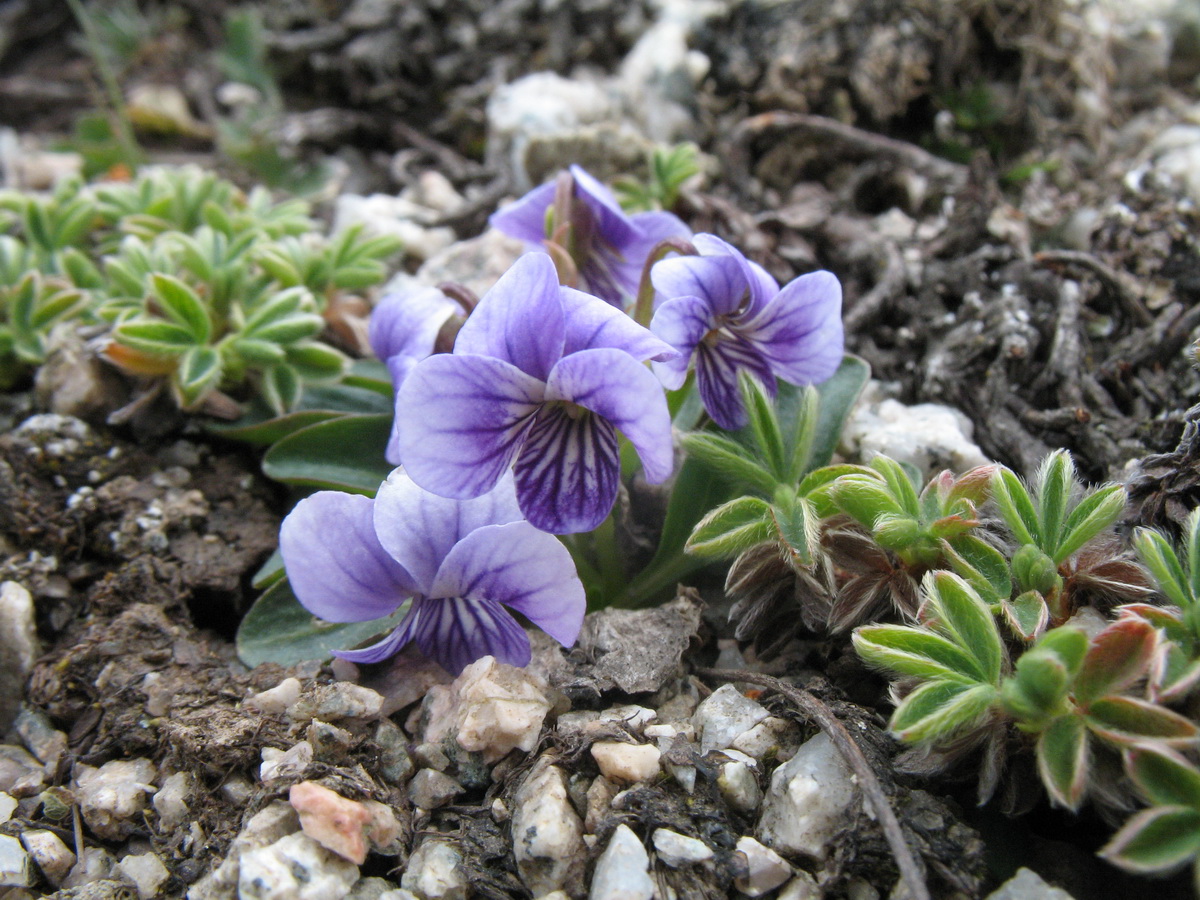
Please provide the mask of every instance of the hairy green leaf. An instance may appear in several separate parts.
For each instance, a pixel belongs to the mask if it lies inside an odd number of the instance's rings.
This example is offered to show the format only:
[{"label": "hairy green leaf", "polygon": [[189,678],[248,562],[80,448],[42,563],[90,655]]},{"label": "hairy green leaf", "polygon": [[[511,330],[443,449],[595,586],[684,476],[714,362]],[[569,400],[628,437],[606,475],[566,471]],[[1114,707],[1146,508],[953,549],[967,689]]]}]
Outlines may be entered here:
[{"label": "hairy green leaf", "polygon": [[889,727],[898,739],[910,743],[937,743],[978,726],[989,716],[995,696],[995,688],[982,684],[971,685],[958,682],[936,681],[920,686],[907,696],[893,714]]},{"label": "hairy green leaf", "polygon": [[1186,806],[1200,813],[1200,769],[1176,751],[1154,742],[1146,742],[1135,745],[1125,753],[1125,768],[1138,789],[1152,805],[1179,805]]},{"label": "hairy green leaf", "polygon": [[752,459],[744,446],[728,437],[711,432],[694,432],[684,435],[682,442],[687,454],[703,465],[719,472],[732,483],[743,484],[764,496],[771,496],[778,482],[774,475],[760,464]]},{"label": "hairy green leaf", "polygon": [[1092,639],[1079,671],[1074,679],[1073,692],[1083,706],[1100,697],[1124,691],[1147,674],[1157,643],[1156,631],[1147,621],[1135,618],[1124,618],[1109,625]]},{"label": "hairy green leaf", "polygon": [[1027,490],[1015,473],[1005,467],[999,467],[992,478],[992,496],[1002,517],[1012,532],[1018,543],[1039,546],[1041,531],[1036,510]]},{"label": "hairy green leaf", "polygon": [[1171,746],[1183,747],[1195,744],[1198,736],[1197,726],[1184,716],[1148,701],[1126,696],[1111,696],[1096,700],[1087,707],[1087,726],[1097,735],[1112,743],[1126,746],[1136,742],[1152,740]]},{"label": "hairy green leaf", "polygon": [[1003,642],[988,604],[960,577],[948,571],[933,571],[924,576],[923,587],[928,597],[926,609],[936,615],[936,622],[928,624],[950,637],[973,657],[985,682],[995,684],[999,679],[1004,658]]},{"label": "hairy green leaf", "polygon": [[770,505],[760,498],[742,497],[721,505],[707,514],[696,526],[685,545],[685,552],[704,557],[733,557],[750,547],[772,538],[772,523],[770,515]]},{"label": "hairy green leaf", "polygon": [[1066,520],[1061,537],[1057,542],[1053,555],[1056,562],[1061,563],[1067,559],[1113,524],[1121,515],[1127,503],[1127,495],[1123,486],[1111,485],[1096,490],[1081,500]]},{"label": "hairy green leaf", "polygon": [[1128,871],[1144,874],[1167,874],[1184,866],[1200,854],[1200,814],[1194,809],[1177,806],[1159,806],[1137,812],[1099,853],[1103,858]]},{"label": "hairy green leaf", "polygon": [[212,337],[212,324],[207,309],[196,293],[184,282],[173,276],[154,272],[150,277],[155,298],[165,314],[174,322],[186,329],[196,344],[205,344]]},{"label": "hairy green leaf", "polygon": [[872,625],[858,628],[852,636],[854,646],[859,655],[869,663],[897,674],[930,679],[940,679],[966,683],[988,682],[977,660],[950,639],[921,628],[896,625]]},{"label": "hairy green leaf", "polygon": [[1082,719],[1074,715],[1065,715],[1057,718],[1039,735],[1036,748],[1037,765],[1039,774],[1052,799],[1061,805],[1073,811],[1078,809],[1082,801],[1087,779],[1090,755],[1086,728]]}]

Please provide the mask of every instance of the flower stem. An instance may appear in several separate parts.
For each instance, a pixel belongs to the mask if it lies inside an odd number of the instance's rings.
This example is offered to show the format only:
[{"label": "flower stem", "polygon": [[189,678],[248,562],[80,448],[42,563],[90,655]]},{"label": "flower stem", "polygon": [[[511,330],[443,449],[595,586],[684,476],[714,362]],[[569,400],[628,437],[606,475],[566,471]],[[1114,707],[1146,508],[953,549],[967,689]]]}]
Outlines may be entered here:
[{"label": "flower stem", "polygon": [[643,267],[633,314],[634,320],[644,327],[648,327],[653,314],[654,288],[650,278],[650,273],[654,264],[663,259],[670,253],[676,253],[682,255],[698,255],[698,252],[691,243],[680,238],[667,238],[656,245],[649,254]]}]

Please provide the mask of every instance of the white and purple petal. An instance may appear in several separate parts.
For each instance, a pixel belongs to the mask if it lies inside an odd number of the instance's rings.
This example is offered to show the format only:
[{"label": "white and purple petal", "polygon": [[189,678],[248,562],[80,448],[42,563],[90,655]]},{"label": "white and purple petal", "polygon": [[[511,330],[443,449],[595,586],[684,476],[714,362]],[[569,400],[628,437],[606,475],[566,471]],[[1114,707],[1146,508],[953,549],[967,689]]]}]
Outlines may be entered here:
[{"label": "white and purple petal", "polygon": [[390,615],[412,594],[416,586],[409,572],[388,554],[377,538],[373,523],[373,500],[363,496],[331,491],[321,491],[301,500],[283,521],[280,531],[280,549],[291,588],[302,605],[316,616],[331,622],[351,622],[366,621]]},{"label": "white and purple petal", "polygon": [[522,516],[517,503],[512,473],[506,471],[493,489],[476,498],[464,500],[450,499],[433,494],[417,485],[403,469],[395,469],[381,486],[375,499],[373,525],[380,544],[411,576],[421,594],[436,596],[433,587],[435,578],[445,559],[457,543],[479,528],[520,521]]},{"label": "white and purple petal", "polygon": [[474,498],[492,489],[511,464],[544,396],[544,384],[507,362],[487,356],[460,355],[456,353],[431,356],[417,365],[406,379],[397,396],[395,427],[398,435],[399,456],[409,476],[423,488],[445,497]]},{"label": "white and purple petal", "polygon": [[681,387],[686,379],[687,371],[697,347],[716,323],[708,303],[700,297],[684,296],[666,302],[657,309],[650,324],[651,331],[678,352],[678,356],[664,362],[654,362],[651,367],[667,390],[675,390]]},{"label": "white and purple petal", "polygon": [[620,350],[601,348],[582,351],[563,358],[552,371],[546,387],[546,400],[566,400],[592,411],[614,426],[631,442],[641,459],[646,479],[651,483],[660,483],[671,475],[674,460],[670,416],[662,385],[650,370]]},{"label": "white and purple petal", "polygon": [[409,612],[398,626],[383,639],[367,647],[354,650],[334,650],[331,655],[359,664],[369,664],[381,662],[399,653],[413,637],[412,630],[418,621],[411,606]]},{"label": "white and purple petal", "polygon": [[698,389],[705,408],[711,417],[722,429],[735,430],[746,425],[748,420],[738,385],[738,372],[745,371],[756,377],[773,397],[776,390],[775,377],[769,363],[757,346],[736,335],[722,333],[711,341],[701,341],[695,356]]},{"label": "white and purple petal", "polygon": [[834,275],[826,271],[818,271],[798,277],[783,288],[776,298],[751,319],[740,324],[736,330],[751,339],[770,364],[776,375],[786,381],[799,385],[819,383],[831,376],[843,358],[844,338],[841,314],[842,296],[840,283]]},{"label": "white and purple petal", "polygon": [[518,200],[501,208],[490,217],[489,222],[491,226],[508,235],[540,248],[546,238],[546,212],[553,203],[556,187],[555,182],[551,181],[534,189]]},{"label": "white and purple petal", "polygon": [[507,362],[529,375],[544,381],[550,369],[563,353],[565,327],[557,273],[549,254],[534,252],[520,257],[482,298],[457,335],[454,354],[490,356]]},{"label": "white and purple petal", "polygon": [[693,246],[705,257],[728,257],[736,261],[741,269],[746,283],[750,291],[746,314],[754,315],[779,292],[778,282],[758,264],[750,261],[737,248],[712,234],[697,234],[692,239]]},{"label": "white and purple petal", "polygon": [[372,350],[378,358],[386,362],[392,373],[394,386],[400,383],[392,360],[399,362],[401,380],[413,363],[432,354],[439,331],[451,316],[462,311],[458,304],[434,287],[419,287],[412,290],[397,291],[384,296],[372,310],[368,324],[368,339]]},{"label": "white and purple petal", "polygon": [[683,256],[664,259],[651,269],[651,281],[655,288],[658,307],[681,297],[700,297],[714,316],[730,316],[749,303],[749,286],[743,266],[730,256]]},{"label": "white and purple petal", "polygon": [[413,604],[414,623],[411,629],[412,637],[425,655],[437,662],[452,674],[457,675],[469,664],[486,655],[491,655],[501,662],[518,667],[527,665],[531,657],[530,642],[524,630],[499,602],[458,597],[438,598],[417,597]]},{"label": "white and purple petal", "polygon": [[571,646],[578,636],[586,610],[586,596],[570,554],[558,539],[525,521],[479,528],[462,539],[446,557],[431,593],[433,597],[457,596],[469,600],[494,600],[520,613],[564,646]]},{"label": "white and purple petal", "polygon": [[672,347],[619,309],[588,293],[564,287],[559,290],[566,323],[563,357],[586,349],[611,348],[625,351],[639,361],[652,360],[664,361],[673,358],[678,354]]},{"label": "white and purple petal", "polygon": [[[620,473],[618,442],[612,424],[593,413],[548,403],[541,411],[524,444],[514,466],[517,495],[523,514],[536,528],[555,534],[581,533],[595,529],[610,512],[616,497]],[[621,351],[585,351],[617,353]]]}]

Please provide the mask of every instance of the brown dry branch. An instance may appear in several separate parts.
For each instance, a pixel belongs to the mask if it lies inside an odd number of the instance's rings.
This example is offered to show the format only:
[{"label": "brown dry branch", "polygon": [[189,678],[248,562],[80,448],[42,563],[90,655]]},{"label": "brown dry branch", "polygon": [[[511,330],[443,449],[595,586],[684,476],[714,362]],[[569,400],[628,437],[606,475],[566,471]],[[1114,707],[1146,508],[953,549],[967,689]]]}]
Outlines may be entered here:
[{"label": "brown dry branch", "polygon": [[931,900],[922,867],[909,846],[903,829],[884,790],[863,753],[850,733],[827,705],[815,696],[780,679],[760,673],[743,670],[715,669],[697,667],[695,671],[702,676],[759,685],[782,695],[801,713],[816,724],[829,738],[855,775],[885,835],[911,900]]}]

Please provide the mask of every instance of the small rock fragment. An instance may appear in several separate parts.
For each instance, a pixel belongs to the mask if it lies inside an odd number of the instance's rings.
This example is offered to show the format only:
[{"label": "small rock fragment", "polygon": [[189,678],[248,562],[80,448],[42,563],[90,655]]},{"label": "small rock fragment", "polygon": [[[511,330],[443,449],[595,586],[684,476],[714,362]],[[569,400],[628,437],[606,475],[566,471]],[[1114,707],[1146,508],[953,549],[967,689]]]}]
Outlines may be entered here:
[{"label": "small rock fragment", "polygon": [[12,726],[27,748],[43,765],[48,776],[52,775],[58,768],[62,756],[66,753],[68,742],[66,734],[53,728],[46,714],[23,705]]},{"label": "small rock fragment", "polygon": [[657,828],[652,835],[652,840],[659,859],[667,865],[676,868],[686,865],[704,862],[714,857],[713,851],[702,841],[665,828]]},{"label": "small rock fragment", "polygon": [[751,768],[741,761],[733,760],[722,765],[717,781],[718,788],[726,802],[736,810],[744,814],[753,813],[762,801],[762,791]]},{"label": "small rock fragment", "polygon": [[140,900],[149,900],[160,895],[160,889],[170,876],[169,871],[156,854],[151,853],[126,856],[116,863],[115,871],[134,883]]},{"label": "small rock fragment", "polygon": [[[0,744],[0,791],[13,792],[18,784],[21,784],[25,792],[20,796],[27,796],[40,790],[40,785],[44,780],[44,768],[35,757],[22,747],[9,744]],[[37,785],[30,784],[37,780]]]},{"label": "small rock fragment", "polygon": [[56,887],[60,886],[76,862],[76,855],[54,832],[39,829],[24,832],[20,837],[21,842],[46,879]]},{"label": "small rock fragment", "polygon": [[193,792],[193,778],[188,772],[177,772],[164,779],[163,785],[153,796],[152,803],[159,817],[160,829],[164,831],[175,829],[186,820],[189,811],[188,802]]},{"label": "small rock fragment", "polygon": [[461,869],[462,857],[458,850],[450,843],[438,840],[426,840],[410,857],[406,870],[401,879],[401,887],[428,900],[465,900],[471,893],[471,887]]},{"label": "small rock fragment", "polygon": [[367,829],[367,836],[372,848],[384,855],[397,855],[403,848],[398,845],[403,833],[403,826],[391,807],[374,800],[361,801],[371,817]]},{"label": "small rock fragment", "polygon": [[250,819],[231,843],[223,862],[189,889],[188,900],[228,900],[234,893],[238,885],[240,872],[240,861],[243,854],[270,846],[282,838],[297,832],[300,826],[298,816],[289,803],[279,800],[267,805]]},{"label": "small rock fragment", "polygon": [[660,762],[661,753],[655,745],[605,741],[594,743],[589,750],[604,777],[630,783],[647,781],[660,774]]},{"label": "small rock fragment", "polygon": [[1035,872],[1022,866],[1016,874],[988,896],[986,900],[1073,900],[1072,895],[1061,888],[1048,884]]},{"label": "small rock fragment", "polygon": [[410,799],[415,806],[428,810],[439,808],[464,792],[462,785],[448,776],[434,769],[421,769],[409,783],[408,792]]},{"label": "small rock fragment", "polygon": [[18,838],[6,835],[0,835],[0,887],[27,887],[34,883],[35,876],[32,859]]},{"label": "small rock fragment", "polygon": [[342,857],[360,865],[365,861],[368,850],[365,832],[371,826],[372,814],[363,804],[350,800],[319,784],[307,781],[292,785],[289,791],[289,802],[299,815],[302,831],[326,848]]},{"label": "small rock fragment", "polygon": [[260,780],[265,783],[279,779],[302,777],[314,759],[314,752],[311,744],[306,741],[300,741],[286,751],[281,751],[276,748],[264,747],[261,752],[263,761],[259,768]]},{"label": "small rock fragment", "polygon": [[584,826],[587,833],[595,833],[599,825],[608,814],[614,797],[618,792],[618,788],[603,775],[599,775],[593,780],[586,793],[586,810],[584,820]]},{"label": "small rock fragment", "polygon": [[25,693],[25,684],[35,660],[40,653],[35,621],[33,599],[28,589],[15,581],[5,581],[0,586],[0,658],[6,662],[0,668],[0,735],[5,734],[13,723]]},{"label": "small rock fragment", "polygon": [[17,809],[18,805],[17,799],[6,793],[0,791],[0,825],[10,820],[14,811]]},{"label": "small rock fragment", "polygon": [[514,806],[511,832],[514,852],[520,879],[536,898],[562,888],[574,897],[582,893],[587,854],[583,840],[583,825],[570,802],[563,770],[542,760],[532,769],[514,795]]},{"label": "small rock fragment", "polygon": [[115,867],[115,860],[109,851],[96,847],[85,847],[71,870],[60,886],[66,889],[83,886],[109,878]]},{"label": "small rock fragment", "polygon": [[757,897],[781,885],[791,877],[792,871],[791,866],[779,855],[750,836],[743,836],[738,841],[735,848],[747,858],[748,873],[745,878],[737,878],[734,883],[738,890],[752,897]]},{"label": "small rock fragment", "polygon": [[351,889],[360,875],[356,865],[331,852],[303,833],[294,833],[281,838],[268,846],[244,851],[239,855],[238,900],[341,900]]},{"label": "small rock fragment", "polygon": [[799,728],[794,722],[775,716],[770,716],[745,732],[733,741],[731,748],[740,751],[757,760],[761,760],[770,755],[777,759],[790,758],[799,743]]},{"label": "small rock fragment", "polygon": [[402,729],[390,720],[385,718],[380,720],[373,738],[380,748],[379,770],[382,777],[393,785],[401,785],[411,776],[415,767],[407,748],[407,738]]},{"label": "small rock fragment", "polygon": [[803,870],[799,870],[788,884],[781,889],[776,900],[822,900],[823,892],[813,876]]},{"label": "small rock fragment", "polygon": [[621,823],[614,831],[604,851],[597,860],[589,894],[589,900],[651,900],[655,894],[654,884],[649,874],[649,857],[641,841],[627,825]]},{"label": "small rock fragment", "polygon": [[152,784],[156,771],[155,765],[148,759],[111,760],[97,769],[84,765],[78,765],[75,778],[78,787],[76,797],[84,820],[95,834],[105,840],[122,840],[130,835],[140,822],[140,813],[145,808],[148,795],[156,790]]},{"label": "small rock fragment", "polygon": [[775,770],[765,797],[757,832],[766,844],[788,854],[798,854],[816,861],[824,859],[833,840],[843,829],[859,794],[852,773],[828,737],[820,733],[802,745],[793,758]]},{"label": "small rock fragment", "polygon": [[297,701],[288,707],[286,714],[291,721],[304,724],[315,718],[327,722],[337,722],[348,719],[361,720],[371,720],[379,717],[384,698],[373,690],[347,682],[337,682],[333,684],[315,686],[311,691],[303,693]]},{"label": "small rock fragment", "polygon": [[540,678],[524,669],[500,663],[490,656],[486,656],[467,666],[451,685],[431,688],[425,703],[428,725],[424,741],[437,743],[451,734],[463,749],[481,754],[485,762],[495,762],[517,747],[528,753],[536,744],[544,719],[552,706],[546,696],[547,685]]},{"label": "small rock fragment", "polygon": [[244,708],[254,709],[269,715],[282,715],[297,702],[300,696],[302,686],[300,681],[294,677],[288,677],[274,687],[248,697],[243,703]]},{"label": "small rock fragment", "polygon": [[713,750],[722,750],[729,747],[740,737],[756,725],[770,716],[769,711],[759,703],[745,696],[734,685],[726,684],[716,690],[697,707],[692,720],[695,727],[701,738],[700,754],[704,755]]}]

